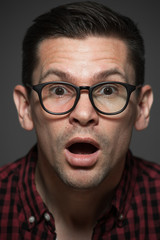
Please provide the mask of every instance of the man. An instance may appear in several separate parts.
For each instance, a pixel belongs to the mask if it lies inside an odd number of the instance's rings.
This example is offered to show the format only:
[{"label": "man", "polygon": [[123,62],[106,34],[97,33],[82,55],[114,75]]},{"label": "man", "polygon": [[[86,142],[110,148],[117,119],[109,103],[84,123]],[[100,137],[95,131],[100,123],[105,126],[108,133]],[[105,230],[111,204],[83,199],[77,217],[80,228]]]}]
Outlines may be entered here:
[{"label": "man", "polygon": [[82,2],[60,6],[37,18],[26,33],[23,44],[23,86],[19,85],[14,88],[14,98],[18,113],[21,126],[28,131],[34,128],[37,136],[37,143],[27,156],[1,169],[0,216],[0,239],[56,239],[60,240],[117,239],[160,239],[160,166],[134,157],[129,150],[129,146],[133,127],[140,131],[148,126],[150,111],[153,99],[151,87],[144,84],[144,51],[143,40],[135,24],[128,18],[120,15],[100,4],[93,2]]}]

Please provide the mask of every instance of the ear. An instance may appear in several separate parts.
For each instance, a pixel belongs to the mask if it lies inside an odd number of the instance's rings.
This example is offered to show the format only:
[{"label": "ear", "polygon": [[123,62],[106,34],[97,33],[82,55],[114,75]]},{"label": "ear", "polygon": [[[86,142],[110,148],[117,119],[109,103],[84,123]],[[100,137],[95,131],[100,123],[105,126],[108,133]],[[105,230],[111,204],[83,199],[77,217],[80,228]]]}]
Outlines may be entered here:
[{"label": "ear", "polygon": [[146,129],[149,123],[150,116],[150,112],[153,101],[153,93],[151,87],[148,85],[146,85],[142,87],[141,90],[138,100],[138,108],[137,117],[135,123],[135,129],[137,130],[141,130]]},{"label": "ear", "polygon": [[33,129],[33,123],[31,115],[30,103],[28,97],[27,91],[26,88],[20,85],[17,85],[14,89],[13,96],[15,104],[17,109],[19,120],[21,125],[24,129],[29,131]]}]

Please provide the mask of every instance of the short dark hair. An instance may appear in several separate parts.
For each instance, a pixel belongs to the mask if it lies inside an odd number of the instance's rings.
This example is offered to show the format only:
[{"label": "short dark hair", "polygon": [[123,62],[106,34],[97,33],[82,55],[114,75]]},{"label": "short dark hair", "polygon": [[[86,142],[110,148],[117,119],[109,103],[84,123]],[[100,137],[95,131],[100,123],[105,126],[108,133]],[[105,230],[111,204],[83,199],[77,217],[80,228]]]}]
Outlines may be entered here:
[{"label": "short dark hair", "polygon": [[35,68],[38,62],[37,51],[39,45],[44,39],[51,38],[55,38],[64,37],[76,39],[83,39],[89,36],[114,36],[121,39],[126,42],[128,47],[130,60],[135,70],[136,79],[135,80],[135,84],[143,84],[144,80],[144,73],[145,61],[144,52],[145,54],[143,39],[141,35],[139,30],[134,22],[129,18],[118,13],[99,3],[90,1],[85,2],[71,3],[54,8],[48,12],[40,16],[35,19],[32,26],[28,29],[24,38],[23,45],[23,55],[22,78],[23,84],[26,85],[26,83],[32,83],[32,75]]}]

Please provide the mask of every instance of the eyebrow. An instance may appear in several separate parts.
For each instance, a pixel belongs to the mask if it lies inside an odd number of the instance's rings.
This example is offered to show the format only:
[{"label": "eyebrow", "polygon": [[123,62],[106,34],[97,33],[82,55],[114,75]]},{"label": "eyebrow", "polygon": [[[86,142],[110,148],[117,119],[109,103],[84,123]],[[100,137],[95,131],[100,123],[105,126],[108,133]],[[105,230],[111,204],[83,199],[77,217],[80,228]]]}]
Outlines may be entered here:
[{"label": "eyebrow", "polygon": [[109,77],[110,76],[118,75],[119,76],[125,81],[127,82],[127,76],[118,69],[117,68],[113,68],[113,69],[106,70],[99,73],[95,74],[94,78],[97,80],[102,80],[102,81]]},{"label": "eyebrow", "polygon": [[49,75],[54,75],[64,80],[65,81],[73,81],[74,78],[68,73],[58,70],[54,69],[49,69],[45,74],[40,77],[40,82],[41,82],[46,79]]},{"label": "eyebrow", "polygon": [[[121,77],[125,82],[128,82],[127,79],[126,75],[123,73],[118,70],[120,69],[114,68],[113,69],[105,70],[101,72],[97,73],[93,76],[93,79],[96,81],[104,81],[110,76],[117,75]],[[65,72],[55,69],[51,68],[53,69],[49,69],[45,74],[40,77],[40,83],[44,81],[42,80],[45,80],[48,76],[53,75],[57,76],[58,77],[64,81],[69,82],[74,82],[76,78],[69,74],[70,73]]]}]

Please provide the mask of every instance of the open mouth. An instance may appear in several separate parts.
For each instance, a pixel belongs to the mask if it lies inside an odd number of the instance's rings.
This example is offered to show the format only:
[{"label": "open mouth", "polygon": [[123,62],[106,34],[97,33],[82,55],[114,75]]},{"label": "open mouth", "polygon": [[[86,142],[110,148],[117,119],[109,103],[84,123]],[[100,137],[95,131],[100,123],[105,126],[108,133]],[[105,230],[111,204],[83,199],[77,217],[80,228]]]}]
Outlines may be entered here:
[{"label": "open mouth", "polygon": [[76,154],[86,155],[95,153],[98,149],[96,146],[91,143],[79,142],[71,144],[67,149],[71,152],[71,153]]},{"label": "open mouth", "polygon": [[100,147],[98,143],[93,139],[89,138],[81,138],[77,137],[68,142],[67,146],[66,144],[65,158],[66,160],[72,168],[77,169],[81,168],[85,168],[89,169],[94,167],[92,166],[95,166],[99,158],[100,151]]}]

